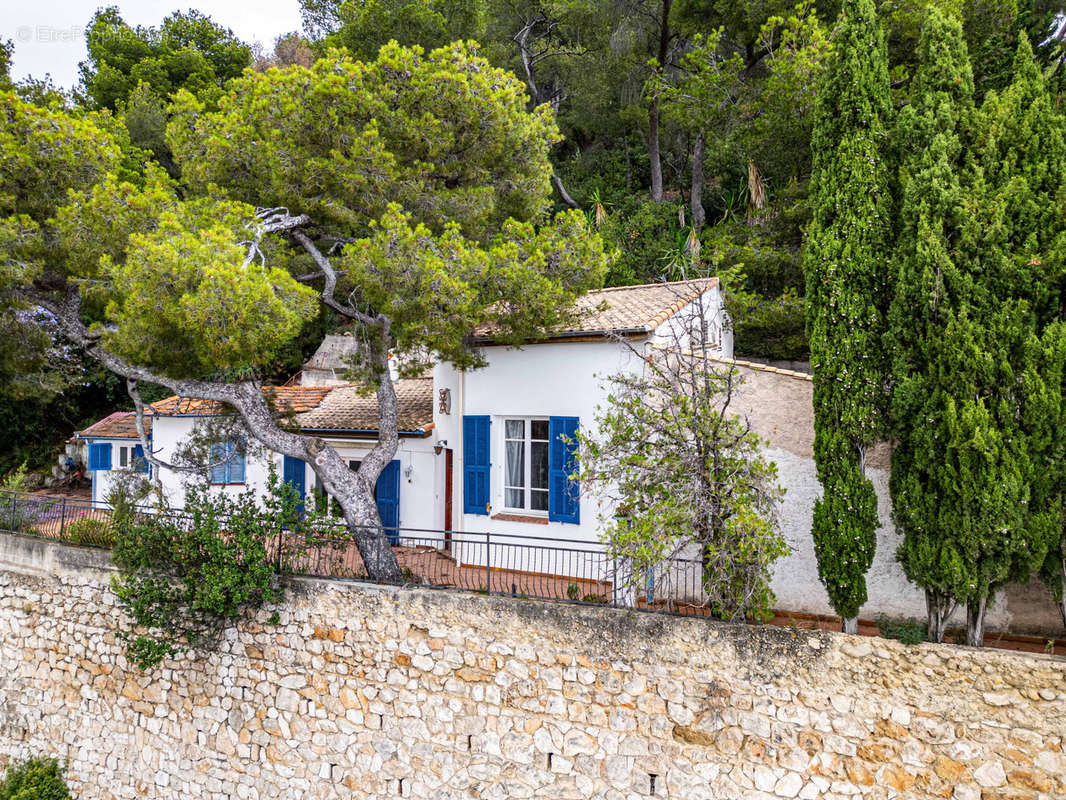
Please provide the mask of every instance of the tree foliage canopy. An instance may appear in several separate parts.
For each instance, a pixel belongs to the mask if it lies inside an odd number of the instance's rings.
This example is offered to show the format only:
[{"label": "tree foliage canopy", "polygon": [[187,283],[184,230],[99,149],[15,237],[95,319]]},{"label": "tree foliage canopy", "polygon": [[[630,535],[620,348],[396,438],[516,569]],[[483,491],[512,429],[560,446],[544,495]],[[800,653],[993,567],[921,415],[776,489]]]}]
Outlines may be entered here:
[{"label": "tree foliage canopy", "polygon": [[973,79],[960,23],[933,10],[924,25],[910,104],[902,110],[895,127],[896,148],[905,155],[900,164],[901,224],[894,261],[897,274],[886,343],[893,355],[893,421],[898,444],[893,453],[892,488],[895,522],[905,538],[897,554],[907,576],[927,593],[929,609],[929,636],[939,642],[951,607],[965,592],[969,579],[954,542],[973,522],[980,524],[980,517],[971,517],[962,495],[967,492],[959,461],[946,470],[949,450],[963,441],[955,396],[963,370],[975,354],[959,340],[969,319],[965,315],[970,282],[955,263],[953,233],[958,224],[962,198],[961,174],[968,152],[968,133],[973,111]]},{"label": "tree foliage canopy", "polygon": [[227,81],[238,76],[252,61],[251,49],[235,37],[232,32],[217,25],[197,11],[175,12],[164,19],[160,27],[130,27],[122,18],[118,8],[114,6],[98,10],[86,28],[88,58],[80,66],[82,86],[86,98],[94,108],[118,110],[141,83],[146,84],[157,97],[166,98],[180,88],[187,88],[209,101],[216,99]]},{"label": "tree foliage canopy", "polygon": [[902,225],[895,253],[898,273],[888,338],[894,352],[893,416],[899,444],[894,453],[892,483],[895,519],[905,536],[898,555],[907,575],[927,592],[931,635],[941,638],[948,613],[956,603],[968,606],[968,642],[981,644],[985,610],[998,588],[1011,580],[1027,581],[1062,530],[1062,450],[1058,433],[1062,413],[1061,298],[1063,232],[1054,219],[1063,209],[1063,130],[1026,37],[1019,42],[1012,83],[1001,93],[990,91],[978,109],[962,27],[934,10],[925,23],[911,101],[898,120],[896,139],[901,154]]},{"label": "tree foliage canopy", "polygon": [[854,619],[866,598],[865,573],[873,559],[877,522],[876,499],[871,481],[864,474],[865,449],[878,440],[885,428],[885,354],[882,341],[888,284],[886,261],[892,244],[892,203],[885,152],[891,103],[884,36],[872,0],[845,0],[834,36],[834,48],[819,87],[814,121],[812,188],[813,219],[805,245],[807,327],[814,379],[815,458],[824,495],[815,503],[813,532],[820,575],[835,610],[846,619]]},{"label": "tree foliage canopy", "polygon": [[57,759],[32,758],[17,763],[13,762],[7,769],[3,781],[0,781],[0,800],[68,800],[71,796],[63,775],[64,769]]},{"label": "tree foliage canopy", "polygon": [[[548,218],[551,167],[546,153],[559,134],[547,110],[527,111],[523,84],[479,57],[473,44],[456,43],[432,52],[390,44],[368,65],[335,50],[310,68],[294,65],[235,78],[213,108],[186,89],[177,93],[167,140],[182,175],[179,182],[151,163],[132,176],[119,173],[125,148],[107,114],[73,115],[55,108],[42,110],[7,93],[1,135],[9,145],[0,164],[3,209],[0,260],[8,275],[9,300],[36,303],[54,314],[66,336],[131,382],[157,381],[180,393],[234,406],[252,435],[277,452],[307,461],[343,508],[353,532],[377,529],[373,483],[396,449],[396,398],[389,369],[390,357],[412,372],[434,357],[473,367],[481,361],[470,345],[471,330],[482,321],[493,324],[501,341],[524,341],[569,318],[575,297],[602,282],[607,265],[601,242],[576,210]],[[353,326],[362,348],[352,373],[379,394],[379,442],[354,476],[337,453],[319,440],[287,432],[272,415],[258,384],[325,307]],[[360,534],[361,552],[372,576],[392,580],[399,570],[383,536]]]}]

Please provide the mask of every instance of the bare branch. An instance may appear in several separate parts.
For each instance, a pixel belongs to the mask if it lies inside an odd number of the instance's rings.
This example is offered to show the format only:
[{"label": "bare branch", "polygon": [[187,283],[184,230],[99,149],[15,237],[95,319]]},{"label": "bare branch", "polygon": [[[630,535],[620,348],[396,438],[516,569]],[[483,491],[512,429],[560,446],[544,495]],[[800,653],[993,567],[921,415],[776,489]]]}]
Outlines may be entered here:
[{"label": "bare branch", "polygon": [[338,278],[338,273],[327,256],[323,255],[307,234],[298,229],[292,231],[292,236],[314,260],[325,280],[321,295],[322,302],[341,315],[370,326],[375,326],[379,324],[376,318],[336,299],[335,295]]},{"label": "bare branch", "polygon": [[552,179],[564,202],[572,208],[579,209],[582,207],[577,202],[567,191],[557,173],[553,171],[552,175]]}]

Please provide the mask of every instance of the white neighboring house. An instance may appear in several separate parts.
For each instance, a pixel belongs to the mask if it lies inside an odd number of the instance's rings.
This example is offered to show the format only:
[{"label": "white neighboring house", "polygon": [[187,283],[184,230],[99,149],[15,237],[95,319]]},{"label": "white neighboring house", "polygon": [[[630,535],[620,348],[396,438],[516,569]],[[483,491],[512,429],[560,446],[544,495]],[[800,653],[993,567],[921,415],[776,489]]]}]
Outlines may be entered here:
[{"label": "white neighboring house", "polygon": [[[112,480],[118,471],[133,470],[148,474],[148,468],[136,429],[134,412],[115,412],[82,431],[76,433],[73,439],[85,443],[87,451],[86,462],[91,482],[91,498],[94,503],[105,503],[112,486]],[[150,436],[152,419],[145,419],[146,433]]]},{"label": "white neighboring house", "polygon": [[[732,357],[732,338],[716,278],[693,281],[612,288],[587,294],[578,300],[579,324],[518,348],[496,344],[489,329],[479,328],[474,335],[488,366],[465,372],[443,363],[435,366],[432,377],[398,381],[400,444],[394,460],[377,483],[378,506],[385,527],[437,532],[450,531],[590,543],[600,548],[596,501],[566,479],[573,470],[573,448],[559,439],[592,422],[597,408],[606,401],[605,378],[622,371],[642,369],[642,359],[632,351],[671,339],[673,328],[693,302],[702,297],[707,334],[721,358]],[[329,336],[299,376],[299,385],[270,388],[274,404],[304,432],[320,436],[354,464],[368,452],[377,439],[377,402],[339,379],[351,337]],[[315,487],[315,475],[304,462],[278,455],[244,457],[235,451],[229,461],[212,469],[212,482],[221,492],[265,491],[270,460],[283,478],[307,496]],[[198,425],[221,413],[218,403],[173,397],[151,405],[150,438],[153,454],[164,462],[171,462]],[[137,448],[132,413],[112,415],[78,435],[89,442],[94,501],[104,502],[112,470],[123,468],[121,452]],[[184,476],[164,468],[158,476],[170,503],[179,508],[184,502]]]}]

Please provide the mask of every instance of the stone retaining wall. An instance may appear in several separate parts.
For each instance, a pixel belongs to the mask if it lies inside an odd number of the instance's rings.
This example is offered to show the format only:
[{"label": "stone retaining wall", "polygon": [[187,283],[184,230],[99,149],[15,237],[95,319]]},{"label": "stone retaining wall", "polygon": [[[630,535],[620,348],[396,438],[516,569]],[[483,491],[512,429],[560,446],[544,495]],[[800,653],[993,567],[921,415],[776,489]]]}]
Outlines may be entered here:
[{"label": "stone retaining wall", "polygon": [[273,627],[266,611],[227,634],[220,650],[143,674],[127,665],[114,632],[117,614],[103,554],[0,534],[0,758],[53,755],[69,760],[69,776],[78,798],[495,798],[825,798],[954,797],[960,800],[1066,797],[1066,662],[1050,658],[931,645],[917,646],[796,630],[722,625],[700,620],[455,593],[388,589],[325,581],[297,580]]}]

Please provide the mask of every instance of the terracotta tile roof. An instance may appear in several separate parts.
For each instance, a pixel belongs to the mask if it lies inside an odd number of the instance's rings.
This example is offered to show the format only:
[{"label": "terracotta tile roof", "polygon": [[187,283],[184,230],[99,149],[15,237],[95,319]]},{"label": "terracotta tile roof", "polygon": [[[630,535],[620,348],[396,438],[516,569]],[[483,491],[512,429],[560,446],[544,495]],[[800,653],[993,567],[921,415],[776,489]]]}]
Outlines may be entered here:
[{"label": "terracotta tile roof", "polygon": [[[76,434],[76,438],[95,438],[134,439],[138,438],[134,412],[115,412],[80,432]],[[146,433],[151,434],[151,419],[146,416],[144,422]]]},{"label": "terracotta tile roof", "polygon": [[[293,420],[301,429],[329,431],[376,431],[378,427],[377,401],[375,395],[363,396],[355,385],[344,385],[331,387],[294,386],[290,387],[264,387],[264,392],[271,397],[275,407],[281,413],[294,415]],[[427,432],[433,425],[432,378],[417,378],[399,381],[395,384],[399,407],[398,428],[405,432]],[[218,402],[173,396],[151,405],[152,412],[161,416],[190,415],[212,415],[221,413],[222,405]]]},{"label": "terracotta tile roof", "polygon": [[[296,422],[305,430],[356,431],[376,431],[378,427],[378,405],[375,395],[365,396],[360,394],[358,387],[350,385],[333,388],[318,406],[310,411],[297,415]],[[398,403],[398,430],[406,432],[428,432],[433,425],[433,390],[431,378],[415,378],[397,381],[395,385]]]},{"label": "terracotta tile roof", "polygon": [[[577,325],[550,332],[547,338],[561,338],[577,336],[601,335],[606,331],[636,333],[651,332],[701,294],[718,284],[717,277],[694,280],[607,288],[589,293],[579,298],[575,305],[579,316]],[[483,324],[474,329],[475,338],[482,341],[491,341],[493,330],[491,324]]]},{"label": "terracotta tile roof", "polygon": [[[306,412],[318,406],[332,387],[301,386],[285,386],[283,387],[264,387],[263,391],[277,411],[284,414]],[[150,412],[162,416],[199,415],[213,415],[221,413],[222,404],[208,400],[172,396],[152,404]]]}]

